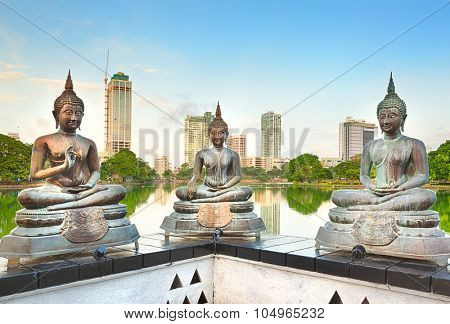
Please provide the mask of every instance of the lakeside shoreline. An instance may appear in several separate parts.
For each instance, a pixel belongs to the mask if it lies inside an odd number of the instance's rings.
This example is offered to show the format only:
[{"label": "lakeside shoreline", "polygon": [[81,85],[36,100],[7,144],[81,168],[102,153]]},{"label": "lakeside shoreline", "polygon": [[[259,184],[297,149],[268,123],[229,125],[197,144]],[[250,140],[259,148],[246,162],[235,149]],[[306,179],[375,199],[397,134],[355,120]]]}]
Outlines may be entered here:
[{"label": "lakeside shoreline", "polygon": [[[335,188],[335,187],[358,188],[363,188],[362,184],[350,183],[305,183],[281,182],[280,181],[274,182],[264,182],[246,181],[244,180],[240,183],[251,186],[272,187],[285,187],[289,186],[310,187]],[[0,184],[0,190],[19,190],[23,189],[36,187],[40,186],[44,184],[44,182],[29,182],[31,183],[11,184]],[[126,186],[150,185],[171,184],[178,184],[180,185],[188,183],[186,180],[182,180],[166,181],[156,180],[158,181],[139,183],[117,183]],[[450,184],[432,184],[428,183],[422,187],[437,190],[446,190],[450,191]],[[98,183],[102,185],[102,182]]]}]

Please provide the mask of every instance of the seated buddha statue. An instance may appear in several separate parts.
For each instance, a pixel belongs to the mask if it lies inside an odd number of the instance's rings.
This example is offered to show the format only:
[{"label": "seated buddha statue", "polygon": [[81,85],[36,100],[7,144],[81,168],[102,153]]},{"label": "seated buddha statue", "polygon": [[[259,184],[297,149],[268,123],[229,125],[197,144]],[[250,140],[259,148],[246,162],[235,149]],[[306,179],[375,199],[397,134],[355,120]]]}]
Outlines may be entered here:
[{"label": "seated buddha statue", "polygon": [[[53,114],[58,132],[40,137],[34,142],[31,161],[30,176],[32,180],[46,180],[43,186],[22,190],[18,197],[20,203],[27,209],[45,208],[50,211],[95,206],[102,206],[117,203],[126,196],[126,189],[119,185],[98,185],[97,182],[100,178],[98,153],[95,143],[91,140],[75,133],[81,124],[84,113],[84,103],[76,94],[73,89],[73,85],[69,71],[63,93],[55,100]],[[49,166],[45,167],[46,160]]]},{"label": "seated buddha statue", "polygon": [[[221,111],[219,103],[218,103],[214,120],[210,124],[208,130],[209,137],[212,143],[212,146],[197,152],[195,156],[193,175],[187,186],[178,188],[175,195],[181,200],[195,203],[236,202],[248,200],[252,195],[252,189],[249,187],[237,187],[236,185],[241,181],[242,173],[240,162],[240,158],[238,153],[224,146],[228,135],[228,126],[221,117]],[[197,181],[200,179],[203,166],[206,168],[206,175],[202,185],[196,186]]]},{"label": "seated buddha statue", "polygon": [[[422,141],[403,135],[404,126],[407,115],[406,104],[396,93],[391,73],[387,94],[377,107],[377,116],[381,130],[384,134],[383,138],[375,140],[365,145],[361,159],[360,180],[365,190],[338,190],[333,192],[331,199],[337,206],[346,208],[350,210],[411,211],[425,210],[432,206],[436,200],[436,194],[431,190],[419,188],[429,181],[429,172],[426,149]],[[370,172],[373,165],[376,170],[376,178],[374,182],[370,179]]]}]

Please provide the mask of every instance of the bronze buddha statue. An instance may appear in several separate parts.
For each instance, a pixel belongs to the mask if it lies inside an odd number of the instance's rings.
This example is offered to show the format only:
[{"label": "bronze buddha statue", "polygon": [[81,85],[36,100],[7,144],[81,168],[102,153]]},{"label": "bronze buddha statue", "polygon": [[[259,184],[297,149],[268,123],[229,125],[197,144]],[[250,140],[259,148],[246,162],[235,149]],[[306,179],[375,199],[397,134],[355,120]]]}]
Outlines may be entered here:
[{"label": "bronze buddha statue", "polygon": [[[177,188],[176,194],[179,199],[185,201],[190,201],[194,203],[225,202],[230,202],[247,201],[252,195],[252,189],[249,187],[239,187],[235,186],[242,180],[242,173],[239,154],[224,146],[228,135],[228,126],[222,118],[220,106],[218,102],[216,110],[215,118],[210,124],[208,130],[209,137],[212,143],[212,147],[196,152],[193,171],[193,176],[186,187]],[[203,185],[196,187],[196,183],[200,178],[203,166],[205,166],[206,174]]]},{"label": "bronze buddha statue", "polygon": [[[402,135],[407,114],[406,104],[395,92],[395,88],[391,73],[388,89],[388,93],[382,102],[377,106],[377,116],[381,130],[384,134],[383,138],[372,141],[364,147],[361,159],[360,181],[365,188],[364,190],[338,190],[333,192],[331,199],[337,206],[355,210],[414,211],[425,210],[432,206],[436,200],[436,194],[431,190],[419,188],[428,182],[429,173],[426,149],[422,141]],[[370,180],[370,171],[373,165],[376,170],[376,179],[374,183]]]},{"label": "bronze buddha statue", "polygon": [[[50,211],[84,207],[108,205],[117,203],[126,196],[126,189],[119,185],[98,185],[97,182],[100,178],[98,153],[95,143],[89,139],[77,134],[76,130],[80,127],[84,113],[84,103],[76,94],[73,89],[73,85],[69,71],[64,92],[55,100],[53,114],[58,131],[52,134],[41,136],[34,142],[31,161],[30,176],[32,180],[47,180],[42,187],[26,189],[20,192],[18,200],[26,209],[34,209],[45,208]],[[45,161],[48,161],[50,166],[45,168]]]}]

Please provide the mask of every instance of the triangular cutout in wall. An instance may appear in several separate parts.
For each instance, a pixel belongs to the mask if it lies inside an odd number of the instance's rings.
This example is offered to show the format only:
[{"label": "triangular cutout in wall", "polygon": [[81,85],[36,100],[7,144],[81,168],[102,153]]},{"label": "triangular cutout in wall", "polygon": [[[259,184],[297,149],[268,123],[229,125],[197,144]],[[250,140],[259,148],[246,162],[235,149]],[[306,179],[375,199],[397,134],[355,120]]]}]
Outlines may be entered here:
[{"label": "triangular cutout in wall", "polygon": [[329,300],[329,304],[343,304],[343,303],[340,296],[336,290],[332,297],[330,301]]},{"label": "triangular cutout in wall", "polygon": [[370,304],[366,296],[363,301],[362,300],[361,304]]},{"label": "triangular cutout in wall", "polygon": [[207,304],[208,302],[208,301],[203,291],[202,291],[199,299],[197,303],[198,304]]},{"label": "triangular cutout in wall", "polygon": [[179,278],[177,274],[176,275],[172,283],[170,290],[177,289],[177,288],[181,288],[182,286],[181,280]]},{"label": "triangular cutout in wall", "polygon": [[183,304],[191,304],[187,296],[186,296],[183,302]]},{"label": "triangular cutout in wall", "polygon": [[201,281],[200,277],[197,270],[195,270],[195,272],[193,276],[190,284],[192,285],[198,283],[202,282]]}]

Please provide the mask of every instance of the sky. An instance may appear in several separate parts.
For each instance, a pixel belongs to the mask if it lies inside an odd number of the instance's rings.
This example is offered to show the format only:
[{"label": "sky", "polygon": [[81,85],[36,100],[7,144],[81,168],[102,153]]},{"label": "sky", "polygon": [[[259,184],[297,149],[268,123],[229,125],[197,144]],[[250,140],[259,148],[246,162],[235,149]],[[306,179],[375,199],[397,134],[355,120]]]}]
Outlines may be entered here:
[{"label": "sky", "polygon": [[[376,105],[385,97],[390,72],[393,72],[397,93],[406,103],[408,111],[404,134],[422,140],[430,151],[450,138],[449,124],[450,82],[450,3],[445,1],[232,1],[27,1],[0,0],[0,133],[19,131],[22,142],[32,143],[39,136],[56,131],[51,113],[54,100],[63,92],[65,79],[70,68],[75,92],[85,102],[85,115],[79,133],[96,141],[99,151],[103,149],[104,79],[107,49],[110,53],[108,73],[125,72],[133,83],[132,150],[151,163],[155,155],[167,155],[174,166],[183,163],[183,124],[185,115],[200,115],[207,111],[214,111],[218,100],[221,104],[222,116],[233,133],[247,133],[247,156],[258,155],[259,140],[254,130],[260,129],[260,115],[270,110],[282,114],[282,157],[293,157],[306,152],[323,157],[338,157],[338,124],[348,116],[376,123]],[[300,140],[303,132],[305,141]]]}]

